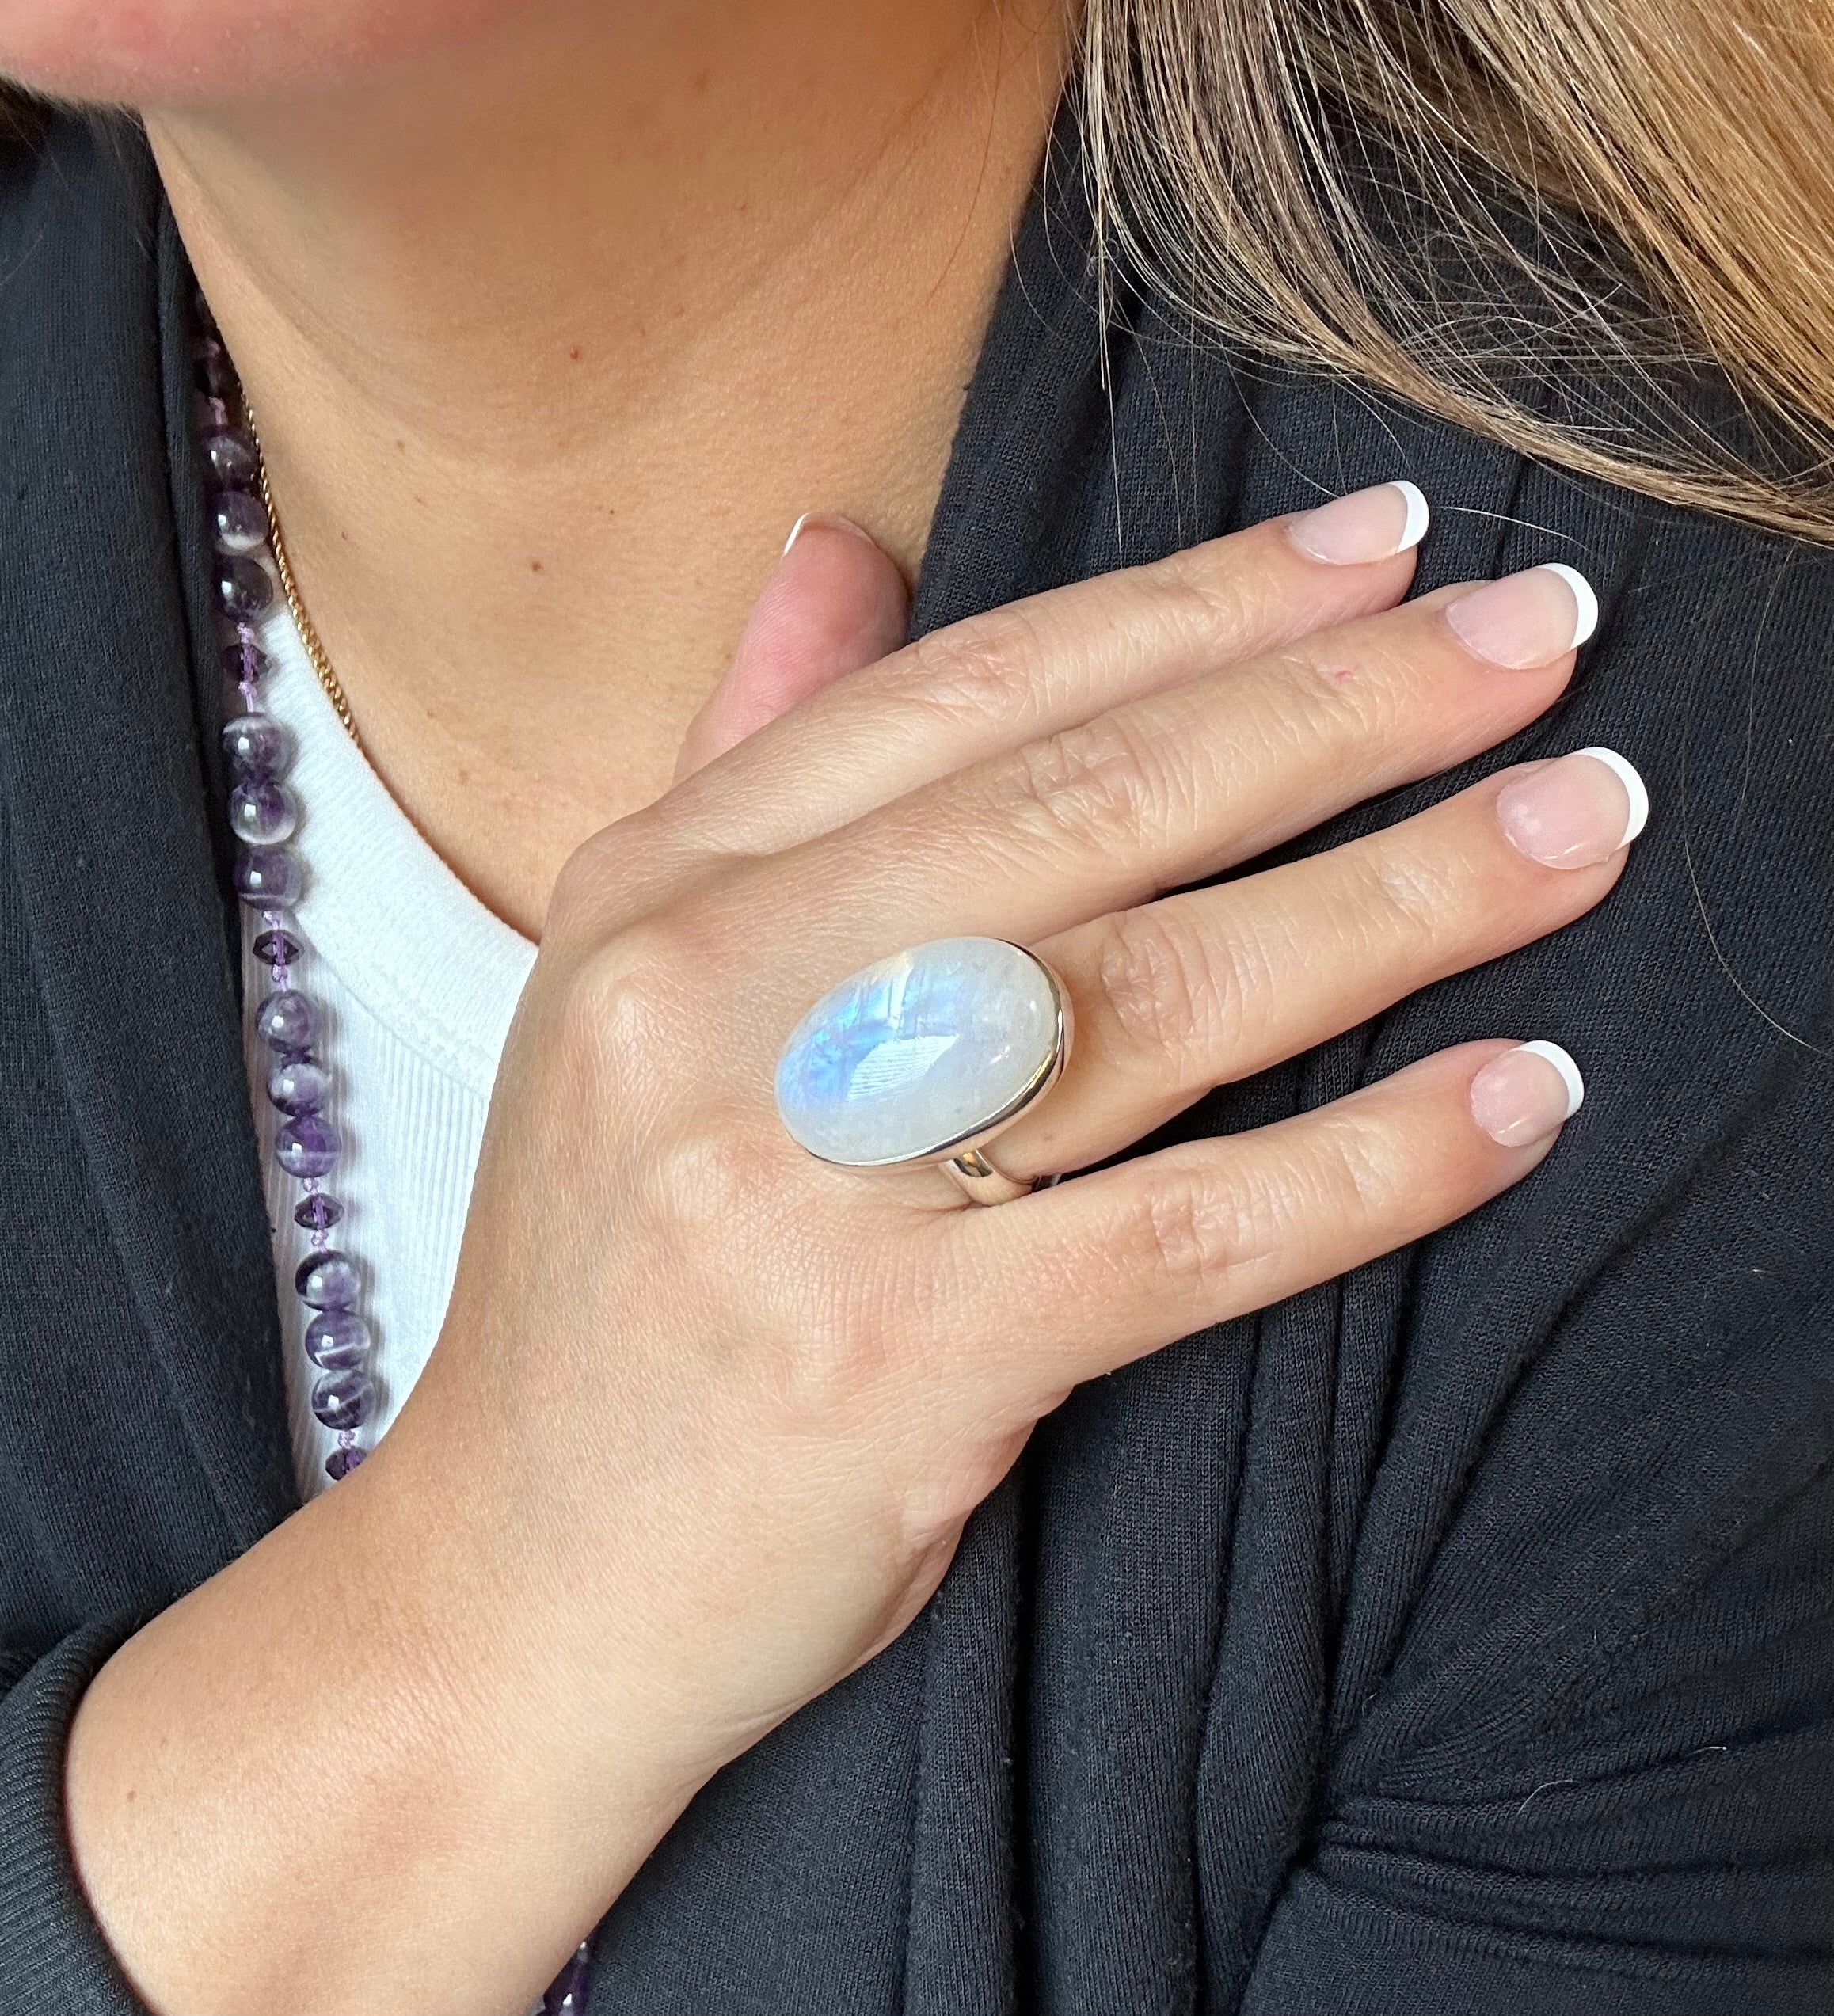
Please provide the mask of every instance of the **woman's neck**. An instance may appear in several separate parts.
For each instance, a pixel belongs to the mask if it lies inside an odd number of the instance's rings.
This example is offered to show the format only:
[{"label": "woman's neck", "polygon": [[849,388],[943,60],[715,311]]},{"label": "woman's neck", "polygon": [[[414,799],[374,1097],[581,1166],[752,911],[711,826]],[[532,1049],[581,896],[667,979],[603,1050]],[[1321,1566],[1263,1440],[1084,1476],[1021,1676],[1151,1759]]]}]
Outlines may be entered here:
[{"label": "woman's neck", "polygon": [[1061,82],[1066,38],[1052,0],[683,1],[663,8],[569,0],[400,75],[230,112],[148,117],[176,215],[258,414],[299,580],[377,766],[433,844],[500,915],[536,931],[558,862],[588,834],[665,787],[682,728],[719,677],[748,604],[797,515],[812,507],[852,514],[908,566],[920,552],[965,381]]}]

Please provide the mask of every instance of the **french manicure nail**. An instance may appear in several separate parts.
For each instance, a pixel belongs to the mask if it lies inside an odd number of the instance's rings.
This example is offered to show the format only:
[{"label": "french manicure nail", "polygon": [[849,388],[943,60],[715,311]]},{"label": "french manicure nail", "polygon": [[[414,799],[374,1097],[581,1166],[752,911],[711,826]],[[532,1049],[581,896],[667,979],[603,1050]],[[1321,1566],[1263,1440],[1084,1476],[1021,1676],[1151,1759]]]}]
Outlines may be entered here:
[{"label": "french manicure nail", "polygon": [[1493,663],[1513,670],[1545,665],[1586,641],[1596,627],[1599,603],[1589,584],[1576,569],[1561,563],[1548,563],[1479,587],[1445,607],[1445,619],[1471,652]]},{"label": "french manicure nail", "polygon": [[1647,822],[1649,800],[1642,778],[1626,758],[1607,748],[1588,748],[1562,757],[1514,779],[1497,797],[1495,809],[1505,835],[1520,854],[1550,867],[1572,869],[1604,862],[1639,835]]},{"label": "french manicure nail", "polygon": [[1575,753],[1593,759],[1611,769],[1623,784],[1628,802],[1628,820],[1620,845],[1627,845],[1638,839],[1646,827],[1650,811],[1649,795],[1639,773],[1627,758],[1618,752],[1604,746],[1591,746]]},{"label": "french manicure nail", "polygon": [[1402,480],[1368,488],[1334,500],[1295,518],[1287,527],[1290,538],[1312,558],[1337,565],[1364,564],[1390,557],[1417,545],[1427,531],[1430,512],[1425,496],[1413,482]]},{"label": "french manicure nail", "polygon": [[782,554],[786,556],[805,531],[812,527],[821,527],[843,531],[872,544],[871,535],[851,519],[839,515],[812,512],[803,514],[793,525],[782,549]]},{"label": "french manicure nail", "polygon": [[1543,1040],[1524,1044],[1493,1059],[1474,1077],[1470,1090],[1470,1107],[1478,1127],[1499,1144],[1512,1147],[1533,1145],[1552,1135],[1578,1110],[1584,1099],[1584,1080],[1572,1056],[1559,1045]]}]

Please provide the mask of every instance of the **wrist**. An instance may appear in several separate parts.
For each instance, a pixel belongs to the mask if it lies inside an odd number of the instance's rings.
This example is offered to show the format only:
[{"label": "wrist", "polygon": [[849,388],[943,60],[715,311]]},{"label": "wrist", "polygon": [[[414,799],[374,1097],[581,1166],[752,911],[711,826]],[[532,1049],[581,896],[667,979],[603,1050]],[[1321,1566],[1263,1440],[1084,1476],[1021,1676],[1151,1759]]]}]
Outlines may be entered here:
[{"label": "wrist", "polygon": [[[666,1832],[695,1788],[632,1716],[593,1724],[588,1695],[544,1659],[545,1617],[523,1602],[499,1559],[473,1542],[481,1504],[437,1470],[421,1470],[411,1437],[393,1462],[382,1451],[131,1639],[101,1670],[79,1708],[68,1747],[66,1805],[79,1877],[106,1937],[143,1999],[156,2010],[283,2006],[302,2013],[374,2006],[431,2006],[485,2016],[531,2003]],[[348,1915],[352,1894],[367,1900],[359,1923]]]},{"label": "wrist", "polygon": [[544,1517],[527,1510],[526,1474],[493,1440],[466,1433],[451,1439],[410,1405],[367,1463],[325,1497],[339,1504],[353,1569],[371,1594],[378,1629],[386,1631],[399,1697],[411,1706],[420,1740],[475,1805],[471,1825],[533,1839],[563,1815],[570,1855],[579,1857],[583,1827],[599,1836],[608,1902],[724,1759],[715,1741],[680,1713],[682,1696],[649,1647],[656,1641],[642,1587],[576,1586]]}]

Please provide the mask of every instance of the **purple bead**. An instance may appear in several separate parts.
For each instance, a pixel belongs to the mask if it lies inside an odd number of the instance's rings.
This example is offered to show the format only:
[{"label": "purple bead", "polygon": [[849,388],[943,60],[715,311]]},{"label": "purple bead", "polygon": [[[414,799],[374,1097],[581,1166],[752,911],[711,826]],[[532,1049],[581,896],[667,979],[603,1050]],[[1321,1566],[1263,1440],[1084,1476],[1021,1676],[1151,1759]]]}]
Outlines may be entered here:
[{"label": "purple bead", "polygon": [[238,774],[249,778],[267,778],[283,773],[291,757],[291,738],[283,725],[265,713],[249,713],[235,716],[225,725],[219,738],[224,754]]},{"label": "purple bead", "polygon": [[295,1278],[295,1293],[309,1306],[319,1310],[348,1310],[356,1302],[360,1288],[356,1266],[348,1256],[333,1249],[308,1256],[297,1268]]},{"label": "purple bead", "polygon": [[584,2016],[590,1974],[589,1949],[583,1944],[546,1991],[537,2016]]},{"label": "purple bead", "polygon": [[234,388],[236,377],[225,348],[219,343],[200,343],[193,353],[195,379],[199,391],[216,399],[224,399]]},{"label": "purple bead", "polygon": [[219,606],[231,620],[251,620],[261,615],[273,603],[274,586],[265,569],[254,559],[241,555],[221,555],[216,561],[214,580]]},{"label": "purple bead", "polygon": [[334,1197],[322,1191],[314,1192],[296,1206],[293,1214],[295,1223],[302,1227],[322,1234],[339,1222],[344,1215],[344,1206]]},{"label": "purple bead", "polygon": [[261,933],[253,939],[252,949],[257,959],[270,966],[286,966],[297,962],[302,954],[302,948],[299,942],[283,930],[270,930]]},{"label": "purple bead", "polygon": [[294,1117],[318,1112],[330,1090],[330,1075],[325,1067],[309,1057],[288,1057],[276,1062],[268,1074],[267,1090],[271,1103],[281,1112]]},{"label": "purple bead", "polygon": [[318,1011],[308,997],[294,988],[282,988],[268,995],[260,1004],[256,1018],[257,1033],[270,1048],[279,1052],[302,1052],[313,1041],[318,1029]]},{"label": "purple bead", "polygon": [[296,903],[303,888],[303,873],[297,858],[284,848],[248,850],[238,856],[234,871],[234,884],[239,896],[251,907],[262,911],[288,909]]},{"label": "purple bead", "polygon": [[214,540],[220,552],[232,555],[248,555],[265,546],[270,535],[267,514],[259,498],[245,490],[230,489],[217,492],[210,504]]},{"label": "purple bead", "polygon": [[315,1316],[306,1327],[304,1339],[305,1349],[313,1362],[327,1371],[360,1367],[366,1361],[371,1348],[371,1333],[363,1319],[348,1310],[335,1310]]},{"label": "purple bead", "polygon": [[341,1152],[341,1139],[335,1128],[320,1114],[305,1112],[281,1127],[276,1138],[275,1159],[287,1173],[302,1181],[325,1176],[334,1166]]},{"label": "purple bead", "polygon": [[240,685],[247,679],[259,683],[271,671],[271,660],[260,648],[251,642],[245,646],[240,641],[225,647],[221,656],[225,676],[234,684]]},{"label": "purple bead", "polygon": [[325,1467],[329,1476],[334,1481],[341,1481],[363,1463],[366,1453],[360,1447],[338,1447],[327,1458]]},{"label": "purple bead", "polygon": [[252,439],[242,431],[222,428],[204,435],[201,444],[217,487],[226,489],[253,490],[259,481],[259,459]]},{"label": "purple bead", "polygon": [[328,1372],[316,1383],[311,1395],[312,1410],[320,1422],[330,1429],[340,1432],[356,1428],[367,1418],[374,1396],[374,1385],[365,1374],[353,1368]]},{"label": "purple bead", "polygon": [[249,846],[263,846],[283,843],[291,836],[297,823],[297,808],[293,797],[283,787],[272,780],[257,778],[246,781],[233,789],[229,802],[230,822],[238,837]]}]

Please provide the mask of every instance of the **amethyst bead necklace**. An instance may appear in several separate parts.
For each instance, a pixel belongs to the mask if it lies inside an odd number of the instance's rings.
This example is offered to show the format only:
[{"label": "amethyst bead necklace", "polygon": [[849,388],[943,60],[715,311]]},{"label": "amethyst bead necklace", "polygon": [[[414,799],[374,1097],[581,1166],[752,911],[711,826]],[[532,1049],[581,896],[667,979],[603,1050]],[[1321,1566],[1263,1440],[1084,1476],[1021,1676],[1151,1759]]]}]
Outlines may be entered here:
[{"label": "amethyst bead necklace", "polygon": [[266,1094],[281,1116],[273,1151],[280,1167],[302,1186],[294,1219],[311,1234],[311,1250],[295,1274],[293,1288],[309,1311],[303,1343],[316,1371],[310,1396],[313,1414],[338,1438],[325,1466],[332,1479],[340,1480],[363,1460],[360,1432],[375,1408],[369,1328],[358,1310],[362,1284],[356,1261],[331,1242],[344,1207],[326,1185],[342,1154],[342,1138],[329,1114],[332,1075],[314,1052],[322,1022],[319,1006],[294,981],[305,945],[294,911],[304,888],[303,865],[289,845],[299,827],[299,807],[284,781],[293,751],[288,732],[264,709],[261,687],[270,668],[255,627],[275,601],[269,515],[261,500],[261,461],[253,436],[233,410],[238,401],[234,377],[215,325],[207,322],[196,346],[206,463],[216,486],[208,511],[216,552],[214,588],[226,635],[223,660],[242,705],[223,729],[222,744],[234,780],[227,804],[230,826],[241,846],[234,871],[236,892],[259,922],[253,949],[271,985],[255,1010],[255,1029],[270,1056]]},{"label": "amethyst bead necklace", "polygon": [[[306,944],[295,912],[305,887],[305,867],[293,846],[303,812],[286,780],[294,751],[289,731],[264,706],[261,688],[272,667],[259,642],[257,626],[282,593],[313,669],[346,732],[356,737],[348,705],[299,599],[272,502],[260,447],[227,352],[207,306],[200,295],[194,356],[203,456],[213,488],[207,509],[215,553],[213,590],[223,630],[222,664],[242,703],[221,732],[232,779],[227,816],[239,849],[234,872],[234,888],[255,923],[251,950],[264,970],[268,989],[253,1007],[253,1025],[268,1056],[265,1094],[280,1117],[272,1152],[281,1169],[300,1186],[293,1218],[310,1235],[310,1251],[295,1272],[291,1287],[305,1308],[304,1348],[311,1363],[311,1412],[337,1438],[324,1467],[334,1483],[360,1466],[366,1453],[363,1432],[377,1410],[370,1328],[361,1313],[363,1269],[332,1238],[346,1208],[329,1185],[344,1145],[331,1116],[333,1075],[318,1051],[324,1026],[321,1007],[295,981]],[[590,1944],[584,1942],[545,1994],[534,2016],[584,2016],[591,1971]]]}]

